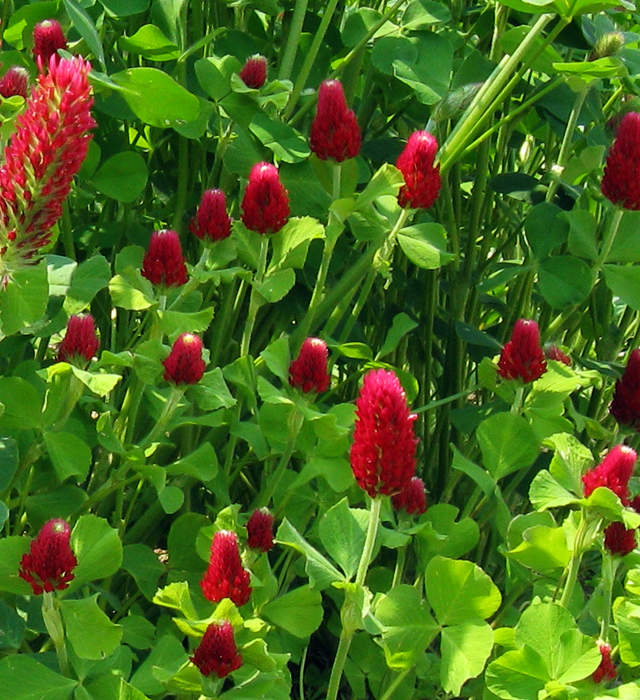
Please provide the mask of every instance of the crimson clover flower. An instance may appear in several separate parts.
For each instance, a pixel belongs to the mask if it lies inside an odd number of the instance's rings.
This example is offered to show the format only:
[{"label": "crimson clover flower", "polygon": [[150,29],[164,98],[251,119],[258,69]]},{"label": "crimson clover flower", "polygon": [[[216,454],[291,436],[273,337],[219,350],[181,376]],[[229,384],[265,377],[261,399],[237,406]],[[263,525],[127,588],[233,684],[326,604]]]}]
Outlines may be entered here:
[{"label": "crimson clover flower", "polygon": [[182,286],[188,281],[188,275],[178,233],[174,230],[167,229],[157,231],[152,233],[148,247],[143,260],[141,274],[155,285],[166,288]]},{"label": "crimson clover flower", "polygon": [[312,124],[310,134],[310,147],[314,154],[322,160],[332,159],[339,162],[356,157],[360,151],[361,145],[361,132],[354,112],[347,107],[346,101],[342,85],[338,80],[326,80],[321,84],[319,89],[316,115]]},{"label": "crimson clover flower", "polygon": [[262,162],[253,166],[241,205],[242,211],[242,221],[247,228],[261,234],[278,232],[287,223],[290,212],[287,190],[282,185],[277,168],[273,165]]},{"label": "crimson clover flower", "polygon": [[292,387],[301,389],[304,393],[315,392],[323,392],[328,389],[330,382],[330,377],[327,370],[328,356],[328,349],[325,341],[318,338],[307,338],[303,343],[297,358],[290,364],[289,373],[289,382]]},{"label": "crimson clover flower", "polygon": [[191,333],[183,333],[177,338],[172,347],[169,356],[163,361],[164,369],[164,379],[176,385],[190,385],[197,384],[202,378],[206,365],[202,357],[203,343],[198,336]]},{"label": "crimson clover flower", "polygon": [[[635,528],[627,529],[622,522],[612,522],[605,530],[604,535],[604,543],[606,548],[613,554],[621,556],[625,556],[635,549],[637,544]],[[640,496],[637,496],[629,502],[629,506],[634,509],[637,513],[640,513]]]},{"label": "crimson clover flower", "polygon": [[273,526],[274,518],[267,508],[260,508],[253,512],[247,524],[248,544],[249,548],[266,552],[273,548],[274,544]]},{"label": "crimson clover flower", "polygon": [[239,75],[247,87],[254,89],[260,89],[266,81],[267,75],[267,61],[265,57],[259,54],[255,54],[247,59]]},{"label": "crimson clover flower", "polygon": [[58,49],[67,49],[67,40],[60,24],[55,19],[48,19],[35,25],[33,32],[33,52],[34,58],[40,70],[49,64],[51,57],[57,55]]},{"label": "crimson clover flower", "polygon": [[77,564],[77,560],[70,546],[70,526],[64,519],[53,519],[45,523],[36,538],[32,541],[28,552],[22,556],[20,563],[19,576],[31,585],[34,594],[39,595],[43,593],[66,589],[75,576],[73,572]]},{"label": "crimson clover flower", "polygon": [[205,598],[212,602],[218,602],[225,598],[229,598],[235,605],[239,607],[247,603],[251,595],[250,576],[249,571],[243,567],[239,552],[237,535],[231,531],[222,530],[215,533],[212,541],[209,567],[200,583]]},{"label": "crimson clover flower", "polygon": [[404,390],[394,372],[381,369],[369,371],[365,376],[359,396],[356,402],[356,420],[350,456],[351,465],[358,484],[373,498],[382,495],[393,495],[402,491],[407,487],[415,471],[415,453],[417,442],[413,429],[413,424],[417,416],[409,412]]},{"label": "crimson clover flower", "polygon": [[227,213],[225,193],[219,189],[211,189],[205,191],[202,196],[201,202],[196,212],[195,217],[191,220],[189,228],[198,238],[215,242],[229,237],[231,233],[231,219]]},{"label": "crimson clover flower", "polygon": [[438,196],[441,185],[440,169],[438,165],[434,165],[435,158],[438,148],[438,143],[434,136],[425,130],[412,133],[405,148],[396,162],[396,167],[401,171],[406,184],[400,189],[398,197],[399,205],[404,208],[431,208]]},{"label": "crimson clover flower", "polygon": [[421,478],[414,476],[403,490],[392,496],[392,502],[393,508],[397,511],[403,511],[410,515],[420,515],[427,511],[427,501],[424,483]]},{"label": "crimson clover flower", "polygon": [[618,496],[624,505],[628,504],[629,491],[628,485],[636,464],[637,454],[633,449],[625,445],[617,445],[610,450],[599,465],[582,475],[585,497],[589,497],[594,490],[599,487],[607,487]]},{"label": "crimson clover flower", "polygon": [[237,649],[232,625],[227,619],[222,622],[214,622],[208,626],[199,645],[190,659],[205,677],[214,674],[222,679],[242,666],[242,658]]},{"label": "crimson clover flower", "polygon": [[609,408],[611,414],[620,425],[629,426],[637,431],[640,427],[640,349],[636,349],[631,352],[622,378],[616,382],[612,401]]},{"label": "crimson clover flower", "polygon": [[598,640],[597,644],[602,657],[599,665],[592,675],[592,678],[595,683],[599,683],[605,680],[612,680],[617,676],[616,668],[611,658],[611,646],[602,640]]},{"label": "crimson clover flower", "polygon": [[67,362],[85,367],[97,353],[100,345],[96,332],[93,317],[88,314],[86,315],[73,315],[68,319],[66,334],[58,350],[57,361]]},{"label": "crimson clover flower", "polygon": [[14,96],[20,96],[26,99],[28,90],[28,71],[24,68],[20,66],[11,66],[0,80],[0,96],[7,98]]},{"label": "crimson clover flower", "polygon": [[629,210],[640,210],[640,114],[635,112],[628,112],[622,119],[617,131],[615,140],[608,154],[601,185],[602,192],[611,202]]},{"label": "crimson clover flower", "polygon": [[565,353],[556,345],[545,345],[543,349],[545,357],[550,360],[558,361],[568,366],[571,366],[571,358]]},{"label": "crimson clover flower", "polygon": [[511,338],[505,345],[501,354],[498,366],[498,373],[506,380],[520,380],[525,384],[538,380],[547,369],[546,359],[540,344],[540,335],[538,325],[535,321],[520,319],[515,324]]}]

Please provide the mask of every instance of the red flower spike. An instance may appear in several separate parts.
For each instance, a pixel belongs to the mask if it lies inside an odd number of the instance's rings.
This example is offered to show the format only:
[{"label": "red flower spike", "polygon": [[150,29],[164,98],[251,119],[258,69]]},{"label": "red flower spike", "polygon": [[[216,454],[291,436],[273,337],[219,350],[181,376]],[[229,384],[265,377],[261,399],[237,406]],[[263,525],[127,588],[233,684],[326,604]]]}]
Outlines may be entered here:
[{"label": "red flower spike", "polygon": [[223,678],[239,668],[243,663],[241,655],[237,651],[232,624],[227,619],[220,623],[213,623],[208,626],[199,645],[190,659],[205,677],[214,674],[219,678]]},{"label": "red flower spike", "polygon": [[247,59],[244,66],[239,74],[239,76],[243,81],[247,87],[254,89],[260,89],[266,81],[267,75],[267,61],[264,56],[257,54]]},{"label": "red flower spike", "polygon": [[570,367],[572,363],[570,357],[561,350],[558,346],[554,345],[546,345],[544,348],[544,354],[547,359],[552,360],[558,361]]},{"label": "red flower spike", "polygon": [[260,508],[253,512],[247,524],[248,542],[249,548],[267,552],[274,547],[274,543],[273,528],[274,518],[267,508]]},{"label": "red flower spike", "polygon": [[610,450],[599,465],[582,476],[585,494],[585,498],[589,497],[594,490],[599,487],[607,487],[618,496],[624,505],[628,504],[629,491],[628,484],[634,470],[637,458],[636,452],[631,448],[625,445],[617,445]]},{"label": "red flower spike", "polygon": [[67,41],[61,26],[56,20],[49,19],[35,25],[33,32],[33,39],[34,43],[33,50],[34,58],[40,70],[49,63],[51,57],[57,54],[58,49],[67,49]]},{"label": "red flower spike", "polygon": [[438,148],[438,144],[434,136],[426,131],[415,131],[410,137],[404,150],[396,162],[396,166],[402,173],[406,183],[400,190],[398,198],[400,207],[421,208],[428,209],[433,205],[438,196],[441,185],[440,168],[434,162]]},{"label": "red flower spike", "polygon": [[246,227],[261,234],[278,232],[287,223],[290,212],[287,190],[282,185],[277,168],[273,165],[263,162],[253,165],[242,203],[242,220]]},{"label": "red flower spike", "polygon": [[188,275],[178,233],[173,230],[162,230],[152,233],[148,248],[144,258],[141,274],[155,285],[163,287],[176,287],[184,285],[188,279]]},{"label": "red flower spike", "polygon": [[26,99],[28,90],[28,72],[25,68],[18,66],[11,66],[0,81],[0,96],[7,98],[14,96],[20,96]]},{"label": "red flower spike", "polygon": [[310,147],[317,157],[323,160],[333,159],[337,162],[356,157],[360,151],[361,145],[361,133],[354,111],[348,108],[341,83],[336,80],[326,80],[320,85],[316,115],[311,127],[310,136]]},{"label": "red flower spike", "polygon": [[57,360],[74,364],[78,364],[84,367],[89,363],[99,350],[100,343],[96,333],[93,316],[89,315],[73,315],[68,319],[66,334],[59,348]]},{"label": "red flower spike", "polygon": [[189,227],[192,233],[201,239],[215,242],[229,237],[231,233],[231,219],[227,213],[226,206],[226,198],[224,192],[219,189],[211,189],[204,192],[195,216],[191,221]]},{"label": "red flower spike", "polygon": [[16,120],[16,128],[4,153],[4,162],[0,167],[0,255],[3,259],[0,274],[5,279],[9,272],[28,263],[41,248],[49,243],[51,235],[50,229],[60,217],[63,203],[69,193],[72,180],[85,158],[91,137],[87,132],[95,126],[90,111],[93,102],[87,77],[91,65],[79,57],[68,60],[52,56],[47,74],[41,73],[23,112]]},{"label": "red flower spike", "polygon": [[413,424],[417,416],[409,412],[404,390],[394,372],[380,369],[370,371],[365,375],[359,397],[356,401],[356,420],[350,456],[351,465],[358,484],[373,498],[382,495],[393,495],[402,491],[408,486],[415,471],[415,453],[417,441],[414,435]]},{"label": "red flower spike", "polygon": [[[623,523],[619,522],[613,522],[605,529],[604,536],[604,543],[606,548],[614,555],[625,556],[634,550],[637,546],[636,533],[636,529],[626,529]],[[640,496],[636,496],[629,504],[636,512],[640,513]]]},{"label": "red flower spike", "polygon": [[427,511],[427,501],[424,483],[421,478],[414,476],[406,487],[396,495],[392,496],[392,505],[396,511],[403,511],[411,515],[420,515]]},{"label": "red flower spike", "polygon": [[631,352],[622,378],[616,382],[612,401],[609,408],[610,412],[620,425],[629,426],[638,432],[640,428],[640,349],[636,349]]},{"label": "red flower spike", "polygon": [[616,137],[607,157],[601,185],[602,192],[612,203],[629,210],[640,210],[640,114],[633,112],[628,112],[623,118],[617,130]]},{"label": "red flower spike", "polygon": [[228,597],[238,608],[247,603],[251,595],[250,574],[242,565],[238,545],[238,540],[235,532],[222,530],[215,533],[212,541],[209,567],[201,581],[201,587],[205,598],[212,602],[218,602]]},{"label": "red flower spike", "polygon": [[164,369],[164,379],[176,385],[190,385],[197,384],[202,378],[206,365],[202,357],[203,344],[199,336],[189,333],[183,333],[177,338],[172,347],[169,356],[163,361]]},{"label": "red flower spike", "polygon": [[611,658],[611,646],[603,641],[599,639],[597,643],[602,657],[600,664],[596,670],[592,675],[592,678],[595,683],[599,683],[605,680],[613,680],[617,674],[615,666]]},{"label": "red flower spike", "polygon": [[44,525],[37,536],[31,543],[28,553],[24,554],[20,561],[19,576],[30,584],[35,595],[39,595],[43,593],[66,589],[74,577],[73,571],[77,565],[77,560],[70,546],[70,526],[64,519],[52,519]]},{"label": "red flower spike", "polygon": [[326,343],[318,338],[307,338],[304,342],[296,359],[290,364],[289,373],[289,382],[292,387],[301,389],[304,393],[315,392],[324,392],[329,388],[330,378],[327,370],[328,350]]},{"label": "red flower spike", "polygon": [[525,384],[538,380],[547,369],[544,353],[540,345],[540,337],[538,325],[535,321],[520,319],[515,324],[510,341],[506,343],[501,354],[498,367],[498,372],[505,380],[520,380]]}]

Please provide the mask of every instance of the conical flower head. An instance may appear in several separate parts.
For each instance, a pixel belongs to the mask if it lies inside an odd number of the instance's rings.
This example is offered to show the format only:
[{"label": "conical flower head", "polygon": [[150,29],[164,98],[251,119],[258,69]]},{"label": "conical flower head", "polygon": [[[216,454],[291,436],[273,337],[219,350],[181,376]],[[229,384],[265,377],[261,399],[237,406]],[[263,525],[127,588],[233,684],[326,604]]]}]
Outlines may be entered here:
[{"label": "conical flower head", "polygon": [[273,165],[264,162],[253,165],[242,203],[242,221],[247,228],[261,234],[278,232],[287,223],[290,212],[288,194],[281,182],[277,168]]},{"label": "conical flower head", "polygon": [[610,412],[620,425],[629,426],[636,431],[640,429],[640,349],[636,349],[631,352],[622,378],[616,382],[612,401],[609,408]]},{"label": "conical flower head", "polygon": [[244,66],[239,74],[239,76],[243,81],[247,87],[254,89],[258,89],[262,87],[266,81],[267,75],[267,61],[265,57],[259,54],[256,54],[247,59]]},{"label": "conical flower head", "polygon": [[68,319],[66,334],[59,348],[57,361],[69,362],[84,367],[88,364],[98,351],[100,343],[96,333],[93,316],[89,315],[73,315]]},{"label": "conical flower head", "polygon": [[43,526],[38,535],[31,543],[29,552],[23,555],[20,562],[19,576],[30,584],[35,595],[39,595],[43,593],[66,589],[75,576],[73,572],[77,564],[77,560],[70,546],[70,526],[64,519],[52,519]]},{"label": "conical flower head", "polygon": [[338,80],[326,80],[320,85],[316,115],[311,127],[310,136],[310,147],[317,157],[323,160],[334,159],[337,163],[355,157],[360,153],[361,143],[361,132],[354,112],[347,107],[342,85]]},{"label": "conical flower head", "polygon": [[228,598],[238,607],[247,603],[251,595],[250,574],[242,565],[238,545],[238,540],[235,532],[222,530],[215,533],[212,541],[209,567],[200,583],[204,596],[213,603]]},{"label": "conical flower head", "polygon": [[0,80],[0,96],[7,98],[14,96],[20,96],[26,99],[28,90],[28,79],[29,75],[27,70],[20,66],[11,66]]},{"label": "conical flower head", "polygon": [[624,524],[620,522],[613,522],[604,530],[604,544],[607,550],[615,555],[625,556],[634,550],[637,544],[636,535],[636,529],[629,529],[625,528]]},{"label": "conical flower head", "polygon": [[330,382],[330,377],[327,370],[328,358],[328,349],[326,343],[318,338],[307,338],[304,342],[296,359],[290,364],[289,373],[289,382],[292,387],[298,388],[305,392],[323,392],[328,389]]},{"label": "conical flower head", "polygon": [[227,213],[226,206],[226,198],[224,192],[219,189],[211,189],[204,192],[195,216],[190,223],[190,229],[197,237],[201,239],[215,242],[229,237],[231,233],[231,219]]},{"label": "conical flower head", "polygon": [[85,158],[91,136],[87,132],[95,126],[90,111],[93,102],[87,77],[91,65],[79,57],[68,60],[52,56],[47,74],[41,73],[24,110],[16,120],[16,128],[4,153],[4,161],[0,168],[0,276],[4,281],[11,271],[27,264],[41,248],[49,243],[52,227],[61,215],[63,203],[70,190],[72,180]]},{"label": "conical flower head", "polygon": [[274,539],[273,530],[274,518],[267,508],[261,508],[254,511],[247,523],[248,543],[249,548],[267,552],[274,547]]},{"label": "conical flower head", "polygon": [[441,185],[440,169],[438,165],[434,165],[435,157],[439,146],[434,136],[425,130],[414,132],[409,138],[406,146],[396,163],[396,167],[402,172],[406,184],[400,189],[398,200],[401,207],[429,209],[438,197]]},{"label": "conical flower head", "polygon": [[550,360],[558,361],[570,367],[572,363],[570,357],[565,353],[556,345],[546,345],[543,349],[545,357]]},{"label": "conical flower head", "polygon": [[164,371],[164,379],[176,385],[191,385],[196,384],[202,379],[206,366],[202,356],[203,345],[201,340],[198,336],[191,333],[183,333],[177,338],[172,347],[169,356],[163,361]]},{"label": "conical flower head", "polygon": [[640,210],[640,114],[635,112],[629,112],[623,118],[618,128],[615,140],[608,154],[601,186],[602,192],[611,202],[629,210]]},{"label": "conical flower head", "polygon": [[223,678],[242,666],[242,658],[237,649],[232,625],[227,619],[222,622],[216,622],[209,625],[199,645],[190,659],[205,677],[214,674],[219,678]]},{"label": "conical flower head", "polygon": [[629,491],[628,485],[636,464],[637,454],[633,449],[625,445],[617,445],[610,450],[599,465],[586,473],[582,477],[584,487],[585,497],[589,497],[594,490],[599,487],[606,487],[615,493],[626,506],[628,502]]},{"label": "conical flower head", "polygon": [[535,321],[520,319],[515,324],[510,341],[506,343],[501,354],[498,366],[498,373],[506,380],[519,380],[526,384],[538,380],[547,369],[547,365],[544,353],[540,344],[540,335],[538,325]]},{"label": "conical flower head", "polygon": [[370,371],[365,375],[359,397],[356,401],[356,420],[350,456],[351,465],[358,484],[373,498],[379,495],[393,495],[402,491],[407,487],[415,471],[415,453],[417,442],[414,433],[413,424],[417,416],[410,413],[404,392],[395,372],[380,369]]},{"label": "conical flower head", "polygon": [[599,683],[605,680],[612,680],[617,676],[616,668],[611,658],[611,646],[603,641],[599,639],[597,643],[602,658],[600,664],[596,670],[592,675],[592,678],[595,683]]},{"label": "conical flower head", "polygon": [[34,44],[33,49],[34,58],[40,69],[44,66],[48,65],[51,57],[57,54],[58,49],[67,49],[67,40],[60,24],[55,19],[48,19],[35,25],[33,32],[33,40]]},{"label": "conical flower head", "polygon": [[173,230],[160,230],[152,233],[148,248],[144,257],[141,274],[155,285],[166,288],[181,286],[187,282],[188,275],[178,233]]},{"label": "conical flower head", "polygon": [[421,478],[414,476],[403,490],[392,497],[392,505],[396,511],[403,511],[411,515],[420,515],[427,511],[427,501],[424,483]]}]

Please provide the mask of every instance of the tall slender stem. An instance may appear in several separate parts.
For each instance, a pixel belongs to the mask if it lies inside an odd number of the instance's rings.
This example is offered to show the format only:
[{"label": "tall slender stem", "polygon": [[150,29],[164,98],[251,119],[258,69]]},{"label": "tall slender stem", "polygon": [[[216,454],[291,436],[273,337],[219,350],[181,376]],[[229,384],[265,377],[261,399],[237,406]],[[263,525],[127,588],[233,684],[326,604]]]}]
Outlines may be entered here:
[{"label": "tall slender stem", "polygon": [[261,241],[260,256],[259,258],[258,269],[254,278],[254,285],[251,292],[248,315],[243,334],[241,343],[240,356],[248,355],[252,332],[258,309],[261,304],[260,294],[255,287],[263,282],[267,264],[269,238],[263,234]]},{"label": "tall slender stem", "polygon": [[572,598],[576,583],[583,552],[584,542],[587,526],[587,521],[584,509],[582,509],[579,524],[574,539],[572,554],[566,574],[566,581],[560,603],[563,607],[567,608]]},{"label": "tall slender stem", "polygon": [[295,59],[306,12],[308,3],[308,0],[296,0],[283,56],[278,75],[278,80],[287,80],[290,78]]}]

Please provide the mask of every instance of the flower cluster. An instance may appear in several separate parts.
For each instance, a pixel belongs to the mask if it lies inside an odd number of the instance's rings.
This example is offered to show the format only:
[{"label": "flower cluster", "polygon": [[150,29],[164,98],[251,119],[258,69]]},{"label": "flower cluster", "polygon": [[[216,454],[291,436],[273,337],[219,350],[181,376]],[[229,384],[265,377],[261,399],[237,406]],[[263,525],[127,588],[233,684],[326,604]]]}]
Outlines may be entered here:
[{"label": "flower cluster", "polygon": [[356,402],[356,421],[350,456],[351,465],[358,484],[373,498],[379,495],[393,495],[402,491],[408,486],[415,471],[415,452],[417,443],[412,426],[417,416],[410,414],[404,391],[394,372],[378,368],[365,375],[359,397]]},{"label": "flower cluster", "polygon": [[540,378],[547,368],[545,356],[540,343],[540,335],[538,325],[535,321],[520,319],[515,324],[511,338],[505,345],[499,359],[498,372],[505,380],[519,380],[526,384],[534,381]]},{"label": "flower cluster", "polygon": [[253,512],[247,524],[247,530],[248,538],[247,543],[250,549],[258,550],[262,552],[267,552],[273,548],[274,544],[273,526],[274,520],[273,516],[267,508],[260,508]]},{"label": "flower cluster", "polygon": [[199,645],[190,659],[205,677],[214,674],[219,678],[223,678],[239,668],[242,664],[242,657],[238,652],[234,637],[233,627],[227,619],[220,623],[213,623],[208,626]]},{"label": "flower cluster", "polygon": [[143,260],[141,274],[155,285],[165,288],[181,286],[187,282],[188,276],[179,236],[176,231],[167,229],[153,232],[150,239],[149,245]]},{"label": "flower cluster", "polygon": [[361,133],[354,111],[348,108],[341,83],[336,80],[326,80],[321,85],[319,91],[316,115],[311,127],[310,136],[310,147],[314,154],[322,160],[332,159],[339,162],[356,157],[360,151],[361,145]]},{"label": "flower cluster", "polygon": [[543,349],[546,359],[557,361],[562,363],[570,367],[572,363],[570,357],[565,353],[556,345],[546,345]]},{"label": "flower cluster", "polygon": [[212,541],[209,567],[200,583],[204,596],[212,602],[217,602],[228,597],[235,605],[239,607],[247,603],[251,595],[250,576],[249,571],[243,567],[240,556],[237,536],[234,532],[222,530],[215,533]]},{"label": "flower cluster", "polygon": [[617,674],[615,666],[611,658],[611,646],[602,640],[598,640],[597,644],[602,657],[599,665],[592,675],[592,678],[595,683],[599,683],[605,680],[613,680]]},{"label": "flower cluster", "polygon": [[585,497],[589,497],[597,487],[607,487],[618,496],[624,505],[629,505],[629,493],[628,484],[633,473],[637,458],[636,452],[630,447],[623,445],[617,445],[610,450],[599,465],[582,476]]},{"label": "flower cluster", "polygon": [[253,165],[242,202],[242,221],[247,228],[261,234],[278,232],[287,222],[290,213],[288,195],[280,180],[278,169],[273,165],[263,162]]},{"label": "flower cluster", "polygon": [[441,185],[440,169],[438,165],[434,165],[435,157],[439,146],[434,136],[426,131],[415,131],[409,138],[406,146],[396,162],[397,168],[401,171],[406,184],[400,189],[398,200],[401,207],[420,208],[428,209],[433,205],[438,196]]},{"label": "flower cluster", "polygon": [[183,333],[177,338],[172,347],[169,356],[163,361],[164,371],[164,379],[176,385],[188,385],[197,384],[202,378],[206,365],[202,357],[202,351],[203,347],[201,339],[196,335],[189,333]]},{"label": "flower cluster", "polygon": [[225,239],[231,235],[231,220],[226,209],[226,198],[224,192],[219,189],[211,189],[204,192],[195,216],[191,221],[189,227],[191,232],[200,239],[213,242]]},{"label": "flower cluster", "polygon": [[329,388],[330,378],[327,368],[328,356],[328,349],[326,343],[318,338],[307,338],[303,343],[297,358],[290,364],[289,373],[289,382],[292,387],[299,388],[305,393],[314,392],[324,392]]},{"label": "flower cluster", "polygon": [[640,114],[635,112],[629,112],[623,118],[617,130],[616,138],[610,150],[607,158],[601,185],[602,192],[611,202],[629,210],[640,210]]},{"label": "flower cluster", "polygon": [[[625,556],[630,553],[635,549],[637,544],[636,533],[636,529],[627,529],[622,522],[613,522],[605,529],[604,536],[604,544],[607,550],[616,555]],[[640,513],[640,496],[633,498],[628,505],[638,513]]]},{"label": "flower cluster", "polygon": [[636,431],[640,429],[640,349],[636,349],[631,352],[622,378],[616,382],[612,401],[609,409],[618,424],[630,427]]},{"label": "flower cluster", "polygon": [[69,318],[67,326],[66,334],[58,350],[57,361],[62,362],[67,362],[85,367],[97,353],[100,346],[100,343],[96,333],[93,316],[89,315],[74,315]]},{"label": "flower cluster", "polygon": [[7,98],[14,96],[20,96],[26,99],[28,90],[28,73],[25,68],[18,66],[11,66],[0,80],[0,96]]},{"label": "flower cluster", "polygon": [[35,25],[33,32],[33,52],[34,58],[40,70],[49,65],[51,57],[57,55],[58,49],[67,49],[67,41],[63,30],[60,24],[56,20],[48,19]]},{"label": "flower cluster", "polygon": [[410,515],[420,515],[426,512],[427,508],[427,501],[424,483],[421,478],[414,476],[403,490],[392,497],[392,505],[396,511],[405,512]]},{"label": "flower cluster", "polygon": [[266,81],[267,75],[267,59],[259,53],[248,58],[239,74],[239,76],[243,81],[247,87],[254,89],[260,89]]},{"label": "flower cluster", "polygon": [[74,570],[77,565],[77,560],[70,546],[70,526],[64,519],[52,519],[44,525],[37,536],[31,543],[28,553],[24,554],[20,561],[19,576],[30,584],[35,595],[39,595],[43,593],[66,589],[74,577]]}]

